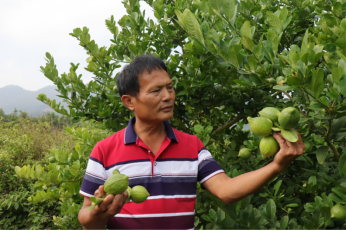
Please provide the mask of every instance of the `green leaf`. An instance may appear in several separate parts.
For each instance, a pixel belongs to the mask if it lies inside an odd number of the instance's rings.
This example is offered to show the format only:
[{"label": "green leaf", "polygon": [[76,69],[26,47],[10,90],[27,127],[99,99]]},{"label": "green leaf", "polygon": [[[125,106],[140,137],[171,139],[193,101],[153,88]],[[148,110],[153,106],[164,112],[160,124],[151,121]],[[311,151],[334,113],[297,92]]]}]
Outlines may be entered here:
[{"label": "green leaf", "polygon": [[227,19],[231,22],[231,21],[235,15],[236,10],[237,6],[237,2],[234,0],[228,0],[224,1],[216,0],[214,1],[221,2],[222,2],[222,10]]},{"label": "green leaf", "polygon": [[339,60],[338,65],[338,66],[342,67],[342,68],[344,72],[345,75],[346,73],[346,57],[339,52],[337,51],[338,54],[342,59]]},{"label": "green leaf", "polygon": [[281,133],[285,139],[291,142],[295,142],[298,141],[298,135],[296,131],[292,130],[287,130],[281,129]]},{"label": "green leaf", "polygon": [[92,202],[96,203],[96,197],[91,197],[89,198]]},{"label": "green leaf", "polygon": [[243,45],[245,48],[251,50],[249,51],[253,51],[254,47],[254,43],[253,42],[250,38],[246,36],[242,36],[241,41]]},{"label": "green leaf", "polygon": [[281,129],[280,128],[272,127],[272,130],[275,131],[281,131]]},{"label": "green leaf", "polygon": [[176,96],[186,95],[189,93],[187,91],[183,90],[179,92],[179,94],[178,92]]},{"label": "green leaf", "polygon": [[189,9],[185,9],[183,14],[179,10],[175,10],[175,12],[178,18],[178,22],[183,28],[186,32],[193,36],[200,42],[204,45],[205,45],[203,34],[202,34],[200,26],[195,16]]},{"label": "green leaf", "polygon": [[312,73],[312,78],[310,84],[310,88],[313,93],[314,91],[314,96],[317,97],[320,95],[323,90],[324,86],[324,82],[323,81],[324,77],[324,73],[323,69],[320,68],[315,70]]},{"label": "green leaf", "polygon": [[281,85],[275,85],[273,88],[273,89],[283,91],[294,90],[298,89],[294,87],[293,86]]},{"label": "green leaf", "polygon": [[92,205],[86,210],[89,211],[90,211],[96,207],[96,204],[94,203],[90,204]]},{"label": "green leaf", "polygon": [[239,45],[231,45],[229,48],[228,53],[228,57],[232,64],[238,67],[239,69],[241,62],[242,64],[243,58],[244,57],[240,54],[241,46]]},{"label": "green leaf", "polygon": [[346,172],[344,170],[346,163],[346,152],[344,152],[340,157],[338,165],[339,172],[341,177],[346,180]]},{"label": "green leaf", "polygon": [[194,126],[194,131],[198,134],[202,134],[202,133],[204,129],[205,128],[201,125],[199,124],[195,125]]},{"label": "green leaf", "polygon": [[210,134],[212,132],[213,128],[212,126],[208,125],[204,130],[203,134],[204,136]]},{"label": "green leaf", "polygon": [[14,202],[14,204],[13,204],[16,211],[19,207],[19,206],[18,202]]},{"label": "green leaf", "polygon": [[138,53],[136,45],[132,44],[129,44],[128,47],[131,52],[135,55],[137,55],[137,51]]},{"label": "green leaf", "polygon": [[328,151],[329,147],[327,146],[322,146],[318,148],[316,154],[317,159],[319,164],[323,164],[328,153]]},{"label": "green leaf", "polygon": [[208,143],[210,139],[210,138],[209,134],[207,137],[206,135],[203,139],[203,145],[206,146],[207,146]]},{"label": "green leaf", "polygon": [[332,34],[332,32],[329,28],[328,26],[325,18],[321,17],[320,22],[319,22],[321,26],[323,32],[328,35]]},{"label": "green leaf", "polygon": [[210,3],[213,8],[218,12],[221,12],[223,8],[223,0],[210,0]]},{"label": "green leaf", "polygon": [[346,75],[343,75],[341,79],[339,81],[338,85],[341,93],[345,96],[346,96]]},{"label": "green leaf", "polygon": [[296,68],[300,71],[302,75],[305,75],[306,69],[305,63],[304,63],[300,60],[298,60],[296,64]]},{"label": "green leaf", "polygon": [[252,35],[250,25],[250,21],[245,21],[243,25],[242,24],[241,33],[242,37],[247,37],[251,40],[252,39]]},{"label": "green leaf", "polygon": [[[68,155],[69,155],[68,151],[60,150],[59,151],[58,158],[59,162],[64,163],[66,163],[68,160]],[[89,132],[84,132],[83,135],[83,140],[85,136],[85,134],[86,134],[90,135],[87,133]]]},{"label": "green leaf", "polygon": [[277,195],[278,191],[279,190],[282,183],[282,180],[280,180],[274,185],[273,189],[275,190],[274,195],[275,197]]},{"label": "green leaf", "polygon": [[43,171],[43,167],[40,165],[36,165],[35,172],[37,180],[38,179],[40,179],[42,171]]},{"label": "green leaf", "polygon": [[344,200],[343,200],[335,194],[334,193],[330,193],[328,197],[332,200],[337,203],[344,203]]},{"label": "green leaf", "polygon": [[266,213],[271,220],[275,220],[274,219],[276,216],[276,206],[275,202],[271,199],[270,198],[266,204]]},{"label": "green leaf", "polygon": [[332,191],[342,199],[346,202],[346,195],[341,192],[341,191],[336,188],[332,188]]},{"label": "green leaf", "polygon": [[72,168],[69,170],[72,175],[74,176],[78,176],[78,172],[74,169]]},{"label": "green leaf", "polygon": [[281,230],[285,230],[288,224],[289,218],[287,215],[283,217],[282,216],[280,223],[280,228]]},{"label": "green leaf", "polygon": [[306,53],[308,52],[308,28],[305,33],[301,47],[301,56],[302,56]]},{"label": "green leaf", "polygon": [[296,207],[300,206],[296,203],[294,203],[286,205],[286,207]]},{"label": "green leaf", "polygon": [[302,84],[303,84],[303,80],[301,78],[297,77],[288,77],[287,80],[287,84],[289,85],[293,85],[298,86]]},{"label": "green leaf", "polygon": [[279,31],[280,34],[282,29],[281,26],[281,21],[278,17],[273,14],[272,15],[268,15],[268,20],[269,24],[275,28]]},{"label": "green leaf", "polygon": [[343,32],[340,36],[338,40],[337,40],[335,44],[336,44],[336,46],[342,49],[345,49],[346,47],[346,32]]},{"label": "green leaf", "polygon": [[307,186],[308,192],[312,192],[313,187],[317,184],[317,180],[316,176],[311,176],[308,181],[308,188]]},{"label": "green leaf", "polygon": [[262,45],[264,33],[263,35],[262,33],[259,43],[257,44],[254,54],[257,55],[255,56],[259,58],[261,55],[262,49]]},{"label": "green leaf", "polygon": [[292,19],[292,16],[288,16],[290,17],[287,17],[283,24],[282,29],[285,30],[287,26],[288,26]]},{"label": "green leaf", "polygon": [[340,25],[340,26],[343,31],[346,31],[346,18],[345,18],[341,20]]},{"label": "green leaf", "polygon": [[27,166],[24,165],[21,169],[19,173],[20,178],[21,177],[25,177],[26,176],[26,172]]},{"label": "green leaf", "polygon": [[344,73],[342,67],[339,66],[335,68],[334,69],[332,73],[332,76],[334,83],[338,84],[339,82],[339,81],[343,75]]},{"label": "green leaf", "polygon": [[18,176],[20,176],[20,174],[21,168],[19,166],[15,166],[15,171]]},{"label": "green leaf", "polygon": [[212,222],[212,220],[206,215],[204,214],[201,216],[205,221],[213,223]]},{"label": "green leaf", "polygon": [[31,168],[30,173],[30,178],[33,179],[35,178],[35,167],[34,164]]},{"label": "green leaf", "polygon": [[278,50],[279,43],[279,41],[280,43],[279,38],[275,32],[271,29],[269,29],[268,32],[268,37],[272,44],[272,49],[274,54],[276,54]]},{"label": "green leaf", "polygon": [[250,67],[253,72],[256,72],[258,64],[256,58],[253,56],[249,56],[248,59],[248,63]]}]

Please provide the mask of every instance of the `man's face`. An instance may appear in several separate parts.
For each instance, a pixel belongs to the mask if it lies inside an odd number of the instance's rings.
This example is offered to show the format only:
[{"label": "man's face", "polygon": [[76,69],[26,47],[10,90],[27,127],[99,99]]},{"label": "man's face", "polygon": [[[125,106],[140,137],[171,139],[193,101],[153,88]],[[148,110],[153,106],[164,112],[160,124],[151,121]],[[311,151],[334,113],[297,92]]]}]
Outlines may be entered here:
[{"label": "man's face", "polygon": [[133,103],[134,111],[137,117],[145,121],[160,122],[171,119],[173,117],[173,113],[175,98],[175,92],[173,88],[173,83],[166,71],[159,69],[154,69],[150,74],[147,72],[143,72],[143,74],[138,77],[138,80],[140,88],[137,97],[133,97]]}]

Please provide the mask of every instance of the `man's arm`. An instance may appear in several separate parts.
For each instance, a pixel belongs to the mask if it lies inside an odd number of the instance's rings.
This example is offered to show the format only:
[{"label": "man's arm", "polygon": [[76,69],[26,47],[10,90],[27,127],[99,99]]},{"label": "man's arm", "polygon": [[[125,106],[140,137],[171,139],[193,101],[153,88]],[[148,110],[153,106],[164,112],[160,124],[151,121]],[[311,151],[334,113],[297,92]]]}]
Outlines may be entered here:
[{"label": "man's arm", "polygon": [[[93,202],[88,198],[84,196],[84,202],[82,207],[79,213],[78,218],[79,221],[83,227],[83,229],[91,229],[95,230],[104,228],[110,218],[120,212],[126,200],[127,196],[126,190],[123,194],[119,194],[115,196],[111,195],[107,195],[107,196],[102,203],[98,205],[90,211],[87,211],[90,206]],[[100,198],[105,194],[103,189],[103,185],[95,192],[94,196]]]},{"label": "man's arm", "polygon": [[225,173],[219,174],[206,181],[203,185],[209,191],[216,196],[226,204],[230,204],[236,202],[249,195],[254,193],[260,189],[264,186],[281,172],[293,161],[304,152],[305,146],[299,133],[298,132],[299,139],[296,143],[292,143],[286,140],[282,137],[281,133],[274,133],[273,136],[278,142],[280,146],[280,150],[276,155],[273,162],[260,169],[240,175],[234,178],[228,177]]}]

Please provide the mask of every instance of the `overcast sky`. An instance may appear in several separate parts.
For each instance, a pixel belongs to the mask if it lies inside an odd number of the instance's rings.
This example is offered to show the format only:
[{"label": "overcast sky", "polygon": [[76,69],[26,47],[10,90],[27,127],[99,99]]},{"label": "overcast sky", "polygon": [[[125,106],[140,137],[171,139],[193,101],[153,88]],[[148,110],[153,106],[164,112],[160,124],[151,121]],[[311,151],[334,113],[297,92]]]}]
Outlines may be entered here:
[{"label": "overcast sky", "polygon": [[[68,72],[70,67],[70,62],[77,63],[81,63],[76,74],[83,74],[82,78],[85,83],[91,80],[91,74],[83,69],[87,66],[86,60],[87,56],[83,48],[78,45],[79,43],[75,38],[69,35],[77,27],[83,28],[85,26],[89,28],[89,32],[91,36],[99,46],[109,46],[112,36],[105,25],[105,20],[114,15],[116,22],[127,12],[120,0],[61,0],[57,1],[37,0],[0,0],[0,88],[9,85],[17,85],[27,90],[35,91],[49,85],[54,84],[40,72],[40,66],[45,66],[45,53],[48,52],[53,56],[59,73]],[[146,10],[146,15],[154,20],[152,9],[145,3],[141,3],[141,10]]]}]

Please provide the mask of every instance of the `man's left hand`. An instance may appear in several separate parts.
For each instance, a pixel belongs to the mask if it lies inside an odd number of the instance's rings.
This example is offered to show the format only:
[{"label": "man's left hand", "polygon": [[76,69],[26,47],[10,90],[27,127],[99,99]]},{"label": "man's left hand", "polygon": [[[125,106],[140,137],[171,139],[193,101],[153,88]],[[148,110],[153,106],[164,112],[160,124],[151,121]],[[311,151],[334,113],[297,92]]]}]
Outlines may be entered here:
[{"label": "man's left hand", "polygon": [[282,171],[291,163],[297,158],[301,155],[302,155],[305,149],[305,146],[302,139],[300,134],[294,129],[293,130],[297,132],[298,136],[298,141],[293,143],[287,140],[283,137],[281,133],[274,133],[273,136],[277,141],[280,147],[280,149],[275,156],[274,160],[273,162],[277,165],[278,169],[278,171]]}]

